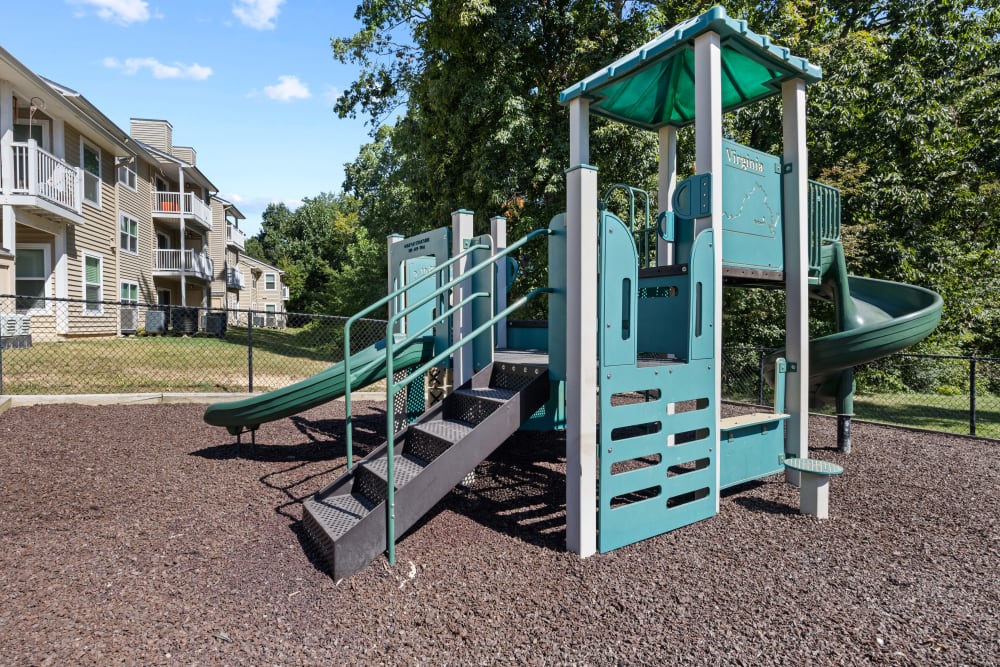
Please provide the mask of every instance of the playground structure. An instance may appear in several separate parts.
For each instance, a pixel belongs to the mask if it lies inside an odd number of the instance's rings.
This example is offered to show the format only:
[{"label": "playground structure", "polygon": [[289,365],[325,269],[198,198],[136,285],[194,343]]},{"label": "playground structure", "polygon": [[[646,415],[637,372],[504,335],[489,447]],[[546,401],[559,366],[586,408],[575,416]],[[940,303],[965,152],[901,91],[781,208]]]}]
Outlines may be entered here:
[{"label": "playground structure", "polygon": [[[918,287],[847,275],[839,227],[839,192],[809,179],[805,134],[805,90],[822,72],[715,8],[676,27],[562,92],[571,119],[566,213],[508,246],[502,218],[493,218],[491,235],[473,236],[471,211],[454,212],[451,227],[407,239],[389,238],[389,295],[347,321],[344,361],[315,377],[263,396],[209,407],[204,419],[237,434],[343,395],[346,401],[348,472],[304,503],[303,523],[337,579],[354,573],[384,551],[395,561],[395,541],[487,456],[519,428],[566,429],[566,548],[583,556],[612,550],[710,517],[718,512],[720,490],[784,471],[790,483],[802,483],[804,512],[826,514],[825,478],[839,470],[811,464],[807,450],[810,400],[836,402],[841,447],[848,450],[854,386],[851,367],[905,348],[930,334],[941,315],[940,296]],[[774,410],[721,419],[722,292],[728,285],[782,288],[786,296],[785,350],[773,360]],[[660,152],[656,222],[639,224],[633,208],[628,224],[599,203],[598,171],[589,164],[589,118],[592,113],[658,133]],[[774,156],[723,138],[723,113],[781,93],[784,154]],[[378,377],[386,377],[386,443],[355,463],[352,450],[351,392]],[[548,239],[549,285],[506,304],[508,258],[522,246]],[[384,305],[390,309],[385,340],[355,354],[350,349],[350,324]],[[835,302],[838,333],[811,342],[807,339],[809,295]],[[548,299],[548,323],[544,329],[507,328],[507,318],[544,293]],[[677,130],[694,123],[696,151],[695,175],[677,183]],[[454,392],[427,408],[424,378],[440,367],[451,369]],[[631,202],[649,195],[623,185]]]}]

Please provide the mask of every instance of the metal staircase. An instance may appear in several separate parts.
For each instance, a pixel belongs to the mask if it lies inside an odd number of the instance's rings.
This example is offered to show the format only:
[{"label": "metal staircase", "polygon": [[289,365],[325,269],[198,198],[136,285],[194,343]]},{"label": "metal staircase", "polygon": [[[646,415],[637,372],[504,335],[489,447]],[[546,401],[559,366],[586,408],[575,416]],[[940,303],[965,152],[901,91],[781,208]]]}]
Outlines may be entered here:
[{"label": "metal staircase", "polygon": [[[395,496],[394,501],[395,535],[401,535],[415,525],[431,508],[538,410],[549,398],[548,368],[540,364],[514,364],[497,361],[476,374],[471,380],[426,412],[395,437],[394,458]],[[388,487],[388,447],[385,443],[342,476],[304,503],[303,524],[336,579],[348,577],[367,565],[387,549],[386,502]]]}]

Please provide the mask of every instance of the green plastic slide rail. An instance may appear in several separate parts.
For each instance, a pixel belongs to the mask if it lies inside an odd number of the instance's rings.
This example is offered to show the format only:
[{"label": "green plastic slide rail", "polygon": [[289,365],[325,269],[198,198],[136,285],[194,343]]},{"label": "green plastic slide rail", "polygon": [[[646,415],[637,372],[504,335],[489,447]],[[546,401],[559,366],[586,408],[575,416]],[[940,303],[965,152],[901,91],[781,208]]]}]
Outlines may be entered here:
[{"label": "green plastic slide rail", "polygon": [[[543,228],[534,231],[508,246],[505,250],[495,254],[490,254],[464,273],[439,287],[403,310],[392,315],[387,323],[387,332],[392,332],[400,320],[432,300],[446,294],[463,282],[471,280],[474,287],[483,286],[440,314],[422,328],[409,334],[406,340],[396,342],[389,336],[386,347],[386,406],[392,406],[396,395],[405,389],[417,378],[452,355],[457,350],[476,341],[485,333],[491,333],[496,324],[542,294],[551,294],[555,289],[548,287],[534,289],[498,313],[493,313],[492,296],[492,286],[495,280],[494,271],[495,264],[537,237],[553,235],[554,230]],[[462,339],[455,342],[398,382],[394,381],[394,347],[408,343],[410,337],[418,337],[438,323],[445,322],[456,312],[467,305],[486,302],[491,316],[473,317],[476,327]],[[394,471],[395,419],[390,408],[386,413],[387,426],[386,475],[388,479],[386,505],[386,532],[387,556],[390,564],[395,564],[395,480]],[[479,253],[492,249],[488,243],[473,243],[469,249],[476,248]]]}]

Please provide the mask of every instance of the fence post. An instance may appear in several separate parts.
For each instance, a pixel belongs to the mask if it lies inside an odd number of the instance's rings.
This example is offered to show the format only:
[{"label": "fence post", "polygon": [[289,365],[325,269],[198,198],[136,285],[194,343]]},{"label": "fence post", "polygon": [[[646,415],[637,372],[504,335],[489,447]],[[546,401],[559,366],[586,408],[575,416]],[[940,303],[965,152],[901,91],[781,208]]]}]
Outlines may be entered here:
[{"label": "fence post", "polygon": [[976,436],[976,423],[977,419],[976,408],[976,356],[970,356],[969,375],[970,387],[969,394],[970,406],[969,423],[970,435]]},{"label": "fence post", "polygon": [[248,392],[253,393],[253,315],[254,311],[252,309],[248,311]]},{"label": "fence post", "polygon": [[764,405],[764,361],[765,351],[761,347],[758,351],[759,356],[758,371],[758,405],[760,406]]}]

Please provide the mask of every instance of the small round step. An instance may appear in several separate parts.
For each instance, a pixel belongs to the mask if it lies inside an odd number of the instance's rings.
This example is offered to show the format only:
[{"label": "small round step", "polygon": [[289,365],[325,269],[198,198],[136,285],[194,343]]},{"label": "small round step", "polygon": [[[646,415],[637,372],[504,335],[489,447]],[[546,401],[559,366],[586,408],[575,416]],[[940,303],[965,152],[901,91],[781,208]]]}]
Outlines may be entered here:
[{"label": "small round step", "polygon": [[830,476],[839,475],[844,472],[844,468],[838,464],[818,459],[793,457],[784,459],[784,464],[786,467],[800,472],[824,476]]}]

